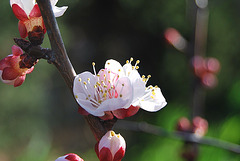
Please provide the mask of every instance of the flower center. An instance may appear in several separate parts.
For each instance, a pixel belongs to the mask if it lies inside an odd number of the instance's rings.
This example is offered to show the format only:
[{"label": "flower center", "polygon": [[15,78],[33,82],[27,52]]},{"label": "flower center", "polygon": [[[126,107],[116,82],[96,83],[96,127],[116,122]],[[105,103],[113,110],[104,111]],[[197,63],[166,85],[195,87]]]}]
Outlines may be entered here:
[{"label": "flower center", "polygon": [[[92,83],[90,79],[91,78],[87,78],[87,81],[83,81],[80,77],[78,81],[82,83],[81,84],[84,90],[84,92],[86,95],[86,100],[90,101],[93,106],[97,108],[100,104],[106,100],[114,98],[123,97],[123,96],[122,92],[124,87],[124,83],[120,84],[118,83],[119,75],[115,73],[114,73],[108,69],[101,69],[98,74],[96,74],[95,65],[95,63],[93,63],[93,67],[96,80],[97,80],[96,83]],[[120,88],[116,88],[117,86],[119,87],[120,85]]]}]

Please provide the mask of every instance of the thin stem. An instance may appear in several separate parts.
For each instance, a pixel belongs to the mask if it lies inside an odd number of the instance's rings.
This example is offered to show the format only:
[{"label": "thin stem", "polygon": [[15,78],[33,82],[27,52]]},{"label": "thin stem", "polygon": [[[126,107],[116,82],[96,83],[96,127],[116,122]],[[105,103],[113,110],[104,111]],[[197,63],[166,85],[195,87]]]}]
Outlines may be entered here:
[{"label": "thin stem", "polygon": [[192,133],[183,132],[175,131],[170,132],[158,126],[149,124],[145,122],[136,122],[120,120],[116,125],[115,127],[127,130],[144,132],[150,134],[154,134],[154,135],[167,137],[180,140],[185,140],[183,141],[188,142],[206,145],[213,146],[230,151],[235,153],[240,154],[240,145],[239,145],[229,142],[217,139],[212,137],[208,137],[206,136],[201,138]]},{"label": "thin stem", "polygon": [[[62,38],[57,24],[56,19],[53,13],[51,4],[49,0],[37,0],[37,2],[39,6],[47,31],[53,53],[52,58],[52,60],[51,60],[58,70],[64,79],[72,94],[73,96],[73,92],[72,90],[73,86],[73,82],[76,75],[76,73],[68,57]],[[90,115],[86,116],[85,117],[85,118],[89,124],[90,127],[97,141],[101,139],[101,138],[107,131],[111,129],[114,123],[115,122],[102,121],[97,117],[96,117]]]}]

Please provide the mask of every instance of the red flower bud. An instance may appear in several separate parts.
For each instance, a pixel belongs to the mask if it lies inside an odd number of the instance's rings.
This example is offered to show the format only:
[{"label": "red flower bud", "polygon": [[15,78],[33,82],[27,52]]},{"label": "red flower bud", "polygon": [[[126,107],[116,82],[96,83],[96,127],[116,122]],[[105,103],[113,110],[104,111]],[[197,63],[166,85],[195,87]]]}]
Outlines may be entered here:
[{"label": "red flower bud", "polygon": [[124,156],[125,155],[126,143],[123,137],[119,134],[115,134],[115,132],[113,131],[108,131],[95,146],[95,150],[100,161],[121,161],[121,160]]},{"label": "red flower bud", "polygon": [[23,52],[20,47],[14,45],[12,48],[12,55],[10,55],[6,57],[0,61],[0,78],[2,81],[2,82],[10,85],[14,85],[14,87],[20,86],[24,81],[26,77],[26,74],[28,74],[32,72],[34,68],[34,66],[28,67],[30,68],[25,67],[21,67],[22,61],[21,54],[22,56]]},{"label": "red flower bud", "polygon": [[68,153],[70,154],[67,154],[56,159],[55,161],[85,161],[77,155],[73,153]]}]

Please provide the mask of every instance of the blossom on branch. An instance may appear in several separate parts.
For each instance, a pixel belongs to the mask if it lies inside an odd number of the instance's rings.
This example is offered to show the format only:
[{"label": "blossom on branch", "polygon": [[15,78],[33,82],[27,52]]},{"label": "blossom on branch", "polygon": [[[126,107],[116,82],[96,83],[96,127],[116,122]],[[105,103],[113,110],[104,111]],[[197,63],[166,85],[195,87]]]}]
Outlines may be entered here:
[{"label": "blossom on branch", "polygon": [[115,132],[113,131],[108,131],[101,139],[96,145],[95,148],[96,153],[100,161],[121,161],[125,154],[126,144],[126,143],[123,137],[119,134],[115,134]]},{"label": "blossom on branch", "polygon": [[[44,33],[46,32],[41,13],[38,5],[35,0],[10,0],[10,4],[15,15],[19,20],[18,27],[20,34],[20,35],[22,38],[26,38],[27,37],[29,32],[30,32],[35,28],[33,27],[38,27],[38,30],[40,30]],[[52,7],[55,17],[58,17],[63,15],[67,8],[67,6],[59,7],[57,7],[55,6],[58,0],[51,0],[51,3]]]},{"label": "blossom on branch", "polygon": [[76,76],[74,82],[73,88],[73,92],[78,103],[80,105],[79,112],[84,115],[91,114],[99,117],[104,120],[113,119],[114,116],[120,119],[131,116],[137,113],[138,109],[141,108],[147,111],[154,112],[158,111],[162,108],[167,104],[161,92],[160,88],[151,86],[146,87],[146,83],[150,77],[140,76],[137,70],[139,67],[136,65],[140,62],[138,60],[134,66],[131,65],[132,58],[123,66],[118,62],[112,59],[107,61],[105,65],[105,68],[100,70],[96,75],[95,64],[94,62],[93,65],[94,74],[88,72],[84,72]]},{"label": "blossom on branch", "polygon": [[70,154],[67,154],[56,159],[55,161],[85,161],[83,159],[78,156],[79,155],[72,153],[68,153]]},{"label": "blossom on branch", "polygon": [[[13,47],[12,45],[12,53],[13,54],[9,55],[0,61],[0,78],[2,81],[2,82],[10,85],[14,85],[14,87],[20,86],[24,81],[26,77],[26,74],[28,74],[32,72],[34,68],[34,66],[30,66],[24,62],[26,55],[24,55],[22,49],[19,47],[14,45]],[[28,66],[30,67],[27,67]]]}]

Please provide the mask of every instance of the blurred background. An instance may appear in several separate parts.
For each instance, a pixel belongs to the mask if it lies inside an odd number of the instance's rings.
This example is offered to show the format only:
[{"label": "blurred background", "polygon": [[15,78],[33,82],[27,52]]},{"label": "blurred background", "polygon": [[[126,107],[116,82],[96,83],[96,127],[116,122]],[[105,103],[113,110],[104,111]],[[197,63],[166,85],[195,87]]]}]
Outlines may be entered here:
[{"label": "blurred background", "polygon": [[[92,61],[96,63],[96,70],[102,69],[106,60],[112,58],[123,64],[131,57],[141,60],[139,71],[141,75],[153,75],[147,84],[158,85],[161,89],[168,103],[166,107],[155,113],[151,113],[141,110],[134,116],[125,120],[140,122],[145,121],[171,131],[176,130],[176,125],[179,118],[184,116],[190,119],[192,115],[193,74],[187,54],[177,50],[164,39],[164,31],[170,27],[177,29],[190,43],[194,33],[195,18],[193,0],[156,0],[152,1],[144,0],[59,0],[57,7],[65,5],[69,7],[64,16],[57,18],[63,39],[70,59],[77,73],[85,71],[92,71]],[[53,65],[49,65],[45,60],[41,60],[35,67],[34,71],[28,75],[24,83],[19,87],[15,88],[0,82],[0,161],[53,161],[58,157],[70,152],[77,153],[86,161],[96,161],[97,157],[94,151],[95,140],[88,126],[81,115],[77,113],[77,106],[69,90],[58,72]],[[240,23],[239,16],[240,0],[212,0],[208,2],[209,13],[207,42],[205,57],[214,57],[218,59],[221,65],[221,71],[217,74],[218,82],[217,87],[203,89],[204,95],[201,104],[201,116],[207,120],[209,125],[207,136],[213,137],[231,142],[240,145],[240,71],[240,59],[239,55],[240,51],[239,39],[240,31]],[[181,155],[184,150],[184,142],[161,136],[128,130],[115,126],[114,131],[121,134],[127,142],[127,150],[123,161],[144,161],[148,160],[155,161],[184,161]],[[15,44],[12,38],[16,37],[20,38],[17,26],[18,21],[12,12],[8,0],[0,1],[1,8],[0,13],[0,60],[11,53],[11,46]],[[200,145],[198,161],[240,161],[239,155],[216,147]],[[46,34],[43,47],[50,48],[49,41]]]}]

